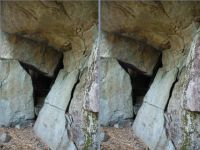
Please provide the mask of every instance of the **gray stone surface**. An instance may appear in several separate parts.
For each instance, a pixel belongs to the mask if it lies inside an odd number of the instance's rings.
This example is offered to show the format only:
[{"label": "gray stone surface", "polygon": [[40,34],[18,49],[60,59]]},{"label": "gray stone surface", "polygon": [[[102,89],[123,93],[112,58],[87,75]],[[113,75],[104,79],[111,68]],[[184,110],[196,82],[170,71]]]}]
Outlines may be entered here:
[{"label": "gray stone surface", "polygon": [[200,119],[199,112],[198,114],[199,108],[199,91],[198,93],[199,85],[198,79],[199,77],[199,60],[198,56],[199,48],[199,33],[197,33],[193,40],[193,44],[191,46],[189,55],[187,60],[185,56],[184,61],[185,59],[186,63],[184,63],[178,78],[179,79],[175,86],[171,96],[167,110],[167,117],[169,118],[167,122],[167,128],[168,134],[171,139],[176,147],[176,149],[181,149],[196,150],[200,149],[200,136],[199,138],[200,130],[200,124],[199,126]]},{"label": "gray stone surface", "polygon": [[133,129],[134,133],[146,143],[150,149],[158,150],[160,149],[164,149],[168,150],[168,148],[173,149],[173,146],[171,142],[167,137],[166,134],[165,125],[164,110],[167,103],[169,99],[170,93],[170,91],[172,87],[174,82],[175,82],[178,70],[179,69],[175,68],[172,70],[167,72],[164,68],[158,70],[158,72],[149,90],[144,99],[144,102],[139,110],[137,114],[137,116],[133,124]]},{"label": "gray stone surface", "polygon": [[11,136],[6,132],[2,133],[0,133],[0,144],[3,143],[7,143],[11,140]]},{"label": "gray stone surface", "polygon": [[[171,144],[170,140],[169,142],[166,136],[164,125],[165,120],[164,119],[164,112],[163,110],[156,107],[145,102],[144,102],[140,109],[136,118],[133,125],[133,129],[134,133],[146,143],[150,149],[155,150],[159,150],[161,149],[168,150],[166,146],[172,145]],[[163,143],[162,145],[161,141],[165,141]],[[162,140],[161,137],[161,136],[163,136]],[[171,150],[170,148],[169,150]]]},{"label": "gray stone surface", "polygon": [[155,106],[163,110],[164,110],[165,107],[170,95],[170,91],[172,86],[175,81],[177,76],[178,70],[179,69],[175,68],[167,72],[164,67],[163,69],[159,69],[155,78],[150,88],[145,96],[143,101]]},{"label": "gray stone surface", "polygon": [[1,32],[0,37],[0,58],[5,59],[16,59],[26,64],[31,66],[44,73],[45,75],[52,76],[54,75],[54,72],[60,60],[62,55],[59,52],[52,48],[44,44],[35,42],[34,41],[19,37],[19,36],[7,34],[8,33]]},{"label": "gray stone surface", "polygon": [[69,109],[69,113],[70,115],[73,119],[72,126],[71,124],[71,129],[70,129],[73,135],[73,139],[76,144],[79,148],[84,145],[85,140],[84,133],[83,128],[84,130],[84,121],[83,123],[84,116],[84,112],[83,107],[84,101],[85,87],[87,80],[86,81],[87,75],[87,70],[85,69],[80,77],[80,81],[77,85],[73,95]]},{"label": "gray stone surface", "polygon": [[68,74],[65,70],[61,70],[51,90],[45,100],[45,104],[40,112],[34,127],[34,130],[37,136],[41,138],[46,144],[50,146],[51,149],[60,150],[68,149],[69,147],[73,148],[75,147],[73,143],[69,138],[67,132],[67,122],[65,116],[66,110],[71,98],[72,89],[77,81],[79,72],[80,71],[76,70]]},{"label": "gray stone surface", "polygon": [[106,58],[108,59],[102,58],[100,62],[100,112],[99,117],[101,126],[102,125],[108,125],[108,124],[113,122],[114,123],[124,119],[133,117],[133,107],[131,94],[132,90],[131,83],[129,75],[125,71],[119,64],[116,59]]},{"label": "gray stone surface", "polygon": [[157,50],[150,46],[144,43],[125,37],[121,36],[117,34],[111,33],[102,32],[101,34],[100,49],[100,56],[102,57],[115,58],[123,62],[133,66],[140,70],[144,72],[145,74],[150,75],[153,73],[153,70],[158,61],[159,57],[161,53]]},{"label": "gray stone surface", "polygon": [[189,81],[188,86],[186,90],[186,98],[184,102],[184,107],[189,110],[192,111],[196,112],[200,112],[200,35],[198,32],[197,34],[194,38],[193,42],[191,46],[189,58],[187,59],[190,59],[189,64],[186,66],[190,69],[189,76]]},{"label": "gray stone surface", "polygon": [[4,125],[5,126],[13,125],[25,120],[34,118],[33,94],[33,90],[31,78],[27,72],[21,67],[18,61],[14,60],[0,60],[0,71],[1,69],[0,78],[0,126]]},{"label": "gray stone surface", "polygon": [[60,70],[60,71],[50,91],[45,100],[45,103],[47,103],[54,106],[58,107],[60,109],[65,111],[70,100],[72,92],[72,90],[78,80],[79,72],[78,70],[75,70],[69,73],[68,73],[64,70]]}]

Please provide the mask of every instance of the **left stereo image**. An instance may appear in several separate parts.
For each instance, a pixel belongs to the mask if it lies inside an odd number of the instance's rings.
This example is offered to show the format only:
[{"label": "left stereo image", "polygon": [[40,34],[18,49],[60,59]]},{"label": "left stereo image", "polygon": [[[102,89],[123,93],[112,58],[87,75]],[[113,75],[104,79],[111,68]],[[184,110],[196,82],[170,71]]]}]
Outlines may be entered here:
[{"label": "left stereo image", "polygon": [[98,114],[99,110],[98,93],[98,65],[97,61],[98,57],[98,1],[1,1],[0,58],[0,127],[0,134],[2,141],[0,149],[10,149],[29,150],[33,149],[44,150],[42,149],[61,150],[90,149],[98,149],[99,145],[98,138]]}]

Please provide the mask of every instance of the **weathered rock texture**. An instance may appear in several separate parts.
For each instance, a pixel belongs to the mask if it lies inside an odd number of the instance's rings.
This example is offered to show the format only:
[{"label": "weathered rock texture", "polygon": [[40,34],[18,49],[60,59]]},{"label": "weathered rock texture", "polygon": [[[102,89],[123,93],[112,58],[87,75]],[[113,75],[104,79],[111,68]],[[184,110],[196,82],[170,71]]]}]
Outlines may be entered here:
[{"label": "weathered rock texture", "polygon": [[169,103],[167,111],[167,119],[168,117],[167,126],[167,131],[169,136],[177,149],[183,149],[198,150],[200,147],[200,141],[199,134],[200,128],[199,124],[200,118],[198,111],[199,111],[198,105],[199,106],[199,72],[199,68],[197,64],[198,64],[199,60],[198,55],[200,48],[199,44],[200,38],[199,40],[200,35],[198,31],[195,37],[194,35],[194,39],[193,42],[191,46],[190,52],[187,58],[184,59],[188,61],[184,63],[179,74],[178,81],[175,85]]},{"label": "weathered rock texture", "polygon": [[98,147],[98,137],[97,133],[98,129],[98,120],[99,104],[97,92],[98,90],[98,85],[97,74],[98,76],[97,67],[97,61],[98,43],[98,39],[96,34],[92,35],[97,38],[96,39],[95,41],[92,45],[91,53],[88,60],[87,60],[85,65],[81,70],[79,81],[74,91],[70,106],[69,105],[69,110],[68,114],[73,120],[70,126],[70,131],[71,129],[73,139],[78,149],[97,149]]},{"label": "weathered rock texture", "polygon": [[16,33],[29,38],[33,39],[37,41],[43,41],[54,47],[56,49],[65,50],[69,50],[74,36],[80,36],[84,32],[91,28],[91,26],[97,23],[97,14],[98,10],[97,6],[97,2],[93,1],[77,1],[73,2],[73,1],[69,2],[55,1],[47,2],[49,1],[41,1],[27,2],[29,1],[20,2],[14,1],[16,2],[3,1],[5,2],[1,2],[2,8],[1,14],[2,20],[2,27],[3,31],[10,33],[16,34]]},{"label": "weathered rock texture", "polygon": [[134,132],[148,145],[150,149],[172,149],[173,147],[172,143],[170,141],[168,144],[168,140],[167,138],[164,123],[165,125],[164,110],[165,108],[170,96],[170,91],[173,85],[173,84],[176,80],[178,69],[176,68],[168,72],[165,71],[165,69],[160,69],[157,74],[152,85],[151,86],[149,90],[145,96],[143,105],[142,105],[134,122],[133,127]]},{"label": "weathered rock texture", "polygon": [[[112,1],[114,2],[104,1],[102,4],[102,21],[102,30],[110,34],[115,34],[133,39],[140,42],[144,45],[150,45],[162,53],[162,74],[160,69],[149,90],[144,99],[144,103],[140,109],[134,123],[133,128],[138,136],[152,149],[199,149],[199,126],[197,122],[199,122],[199,69],[199,42],[198,37],[193,38],[199,26],[200,8],[200,3],[192,1],[191,2],[175,1],[146,2],[142,1],[126,2]],[[117,48],[113,49],[113,54],[118,53]],[[143,71],[138,65],[133,65]],[[123,52],[121,51],[120,56],[124,56]],[[110,53],[104,53],[104,55],[110,55]],[[112,46],[111,46],[106,49],[112,49]],[[122,41],[118,41],[116,45],[117,45]],[[194,42],[191,47],[192,40]],[[130,52],[124,52],[127,54]]]},{"label": "weathered rock texture", "polygon": [[143,2],[138,1],[130,2],[132,1],[122,2],[117,1],[111,2],[102,2],[102,8],[101,13],[102,11],[102,28],[104,31],[117,33],[125,35],[153,46],[154,48],[159,49],[165,49],[170,48],[174,50],[179,49],[184,49],[186,43],[191,42],[192,35],[190,34],[192,30],[197,24],[193,24],[193,21],[199,21],[198,18],[200,11],[199,2],[190,1],[184,2],[186,1],[173,1]]},{"label": "weathered rock texture", "polygon": [[[64,57],[63,60],[64,70],[60,72],[50,92],[46,98],[45,103],[39,115],[34,128],[38,136],[53,149],[63,150],[64,149],[97,149],[97,133],[99,104],[97,94],[98,87],[97,74],[97,62],[98,46],[97,27],[98,5],[97,1],[92,1],[68,2],[57,1],[11,2],[1,2],[1,29],[5,34],[1,36],[6,39],[4,44],[8,49],[0,52],[1,58],[8,59],[19,59],[28,70],[32,67],[37,70],[45,74],[45,75],[52,76],[54,71],[58,69],[56,67],[61,57],[62,52]],[[79,73],[75,75],[74,72],[78,72]]]},{"label": "weathered rock texture", "polygon": [[130,78],[128,74],[120,65],[117,61],[118,60],[114,59],[106,58],[108,59],[102,58],[100,62],[100,110],[99,121],[101,125],[107,126],[107,125],[116,123],[121,120],[127,119],[133,117],[133,109],[132,96],[131,94],[132,90]]},{"label": "weathered rock texture", "polygon": [[7,126],[14,125],[22,121],[24,121],[28,119],[33,119],[34,117],[33,95],[33,91],[31,78],[27,72],[21,67],[18,61],[14,60],[0,60],[0,71],[1,69],[0,78],[0,126]]},{"label": "weathered rock texture", "polygon": [[60,72],[52,88],[45,101],[45,103],[41,111],[40,112],[34,127],[34,129],[36,133],[46,144],[50,146],[51,149],[59,149],[60,144],[63,139],[63,147],[69,148],[74,143],[68,138],[68,134],[64,132],[68,132],[66,127],[67,125],[67,121],[65,117],[65,113],[68,105],[70,101],[73,88],[77,81],[79,72],[76,70],[68,74],[64,71],[60,71]]},{"label": "weathered rock texture", "polygon": [[62,55],[54,49],[49,47],[44,44],[39,43],[23,38],[14,35],[10,35],[6,33],[1,32],[0,37],[0,58],[5,59],[16,59],[26,64],[31,66],[36,69],[45,74],[45,75],[52,76],[54,75],[54,72],[60,60]]},{"label": "weathered rock texture", "polygon": [[100,55],[101,57],[110,58],[114,58],[123,62],[129,64],[130,68],[134,67],[143,72],[147,75],[152,75],[154,67],[158,61],[160,54],[160,52],[156,50],[156,49],[141,42],[136,41],[130,38],[124,37],[117,34],[103,32],[101,35],[100,48]]}]

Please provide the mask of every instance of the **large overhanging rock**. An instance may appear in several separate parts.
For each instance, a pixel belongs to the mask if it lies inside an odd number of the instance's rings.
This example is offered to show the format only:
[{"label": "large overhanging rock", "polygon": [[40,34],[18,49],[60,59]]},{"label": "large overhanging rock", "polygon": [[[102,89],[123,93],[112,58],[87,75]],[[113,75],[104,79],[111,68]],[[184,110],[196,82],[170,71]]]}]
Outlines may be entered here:
[{"label": "large overhanging rock", "polygon": [[5,59],[16,59],[38,70],[46,75],[51,76],[53,76],[56,68],[62,56],[62,54],[58,52],[54,49],[44,44],[35,42],[34,41],[19,37],[19,36],[12,35],[2,32],[0,34],[0,58]]},{"label": "large overhanging rock", "polygon": [[132,90],[131,83],[129,75],[125,71],[119,64],[116,59],[108,58],[102,58],[100,62],[100,109],[99,116],[100,124],[106,126],[113,123],[117,123],[119,121],[133,117],[133,109],[132,98],[131,94]]},{"label": "large overhanging rock", "polygon": [[101,19],[102,28],[104,31],[117,33],[125,35],[130,37],[147,43],[151,45],[157,49],[166,49],[171,47],[173,49],[183,49],[185,44],[191,41],[191,32],[195,27],[195,23],[193,27],[192,22],[198,22],[198,16],[200,13],[200,2],[196,2],[192,1],[191,2],[177,1],[165,1],[155,2],[133,1],[126,1],[121,2],[117,1],[109,2],[111,1],[103,1],[102,4],[101,16],[102,20]]},{"label": "large overhanging rock", "polygon": [[154,67],[155,67],[158,61],[160,54],[160,52],[150,46],[149,46],[144,43],[139,42],[129,38],[110,33],[102,33],[101,35],[100,48],[100,56],[102,57],[115,58],[125,63],[129,64],[129,66],[131,66],[135,67],[143,72],[147,75],[152,75]]},{"label": "large overhanging rock", "polygon": [[7,126],[14,125],[18,123],[20,123],[28,119],[33,119],[34,117],[33,95],[33,89],[32,85],[31,78],[27,72],[21,67],[18,61],[14,60],[0,60],[0,71],[1,69],[0,78],[0,126]]},{"label": "large overhanging rock", "polygon": [[133,125],[133,129],[136,135],[142,139],[150,148],[151,149],[155,150],[164,149],[168,149],[172,150],[173,146],[171,142],[167,137],[165,128],[165,124],[164,111],[170,97],[170,92],[174,82],[176,81],[176,78],[178,70],[179,69],[175,68],[168,72],[166,72],[164,68],[159,70],[155,78],[153,83],[150,88],[144,99],[144,102],[140,109],[136,118]]},{"label": "large overhanging rock", "polygon": [[80,71],[76,70],[68,74],[65,70],[61,70],[63,71],[60,71],[58,76],[50,92],[45,100],[45,103],[42,109],[39,114],[38,118],[35,124],[34,129],[35,133],[47,144],[49,145],[51,149],[55,149],[62,150],[60,143],[62,143],[62,147],[64,147],[68,150],[72,146],[74,150],[76,148],[75,147],[72,140],[68,138],[67,130],[67,126],[68,124],[67,119],[65,114],[69,103],[70,103],[72,91],[78,79],[79,72]]},{"label": "large overhanging rock", "polygon": [[33,2],[25,1],[16,2],[2,1],[1,4],[1,19],[2,30],[6,32],[11,33],[19,34],[26,37],[41,41],[45,41],[56,49],[67,50],[70,48],[70,44],[74,36],[81,36],[83,32],[91,28],[93,25],[97,23],[97,18],[98,6],[96,1],[63,1],[65,2],[59,1],[31,1]]}]

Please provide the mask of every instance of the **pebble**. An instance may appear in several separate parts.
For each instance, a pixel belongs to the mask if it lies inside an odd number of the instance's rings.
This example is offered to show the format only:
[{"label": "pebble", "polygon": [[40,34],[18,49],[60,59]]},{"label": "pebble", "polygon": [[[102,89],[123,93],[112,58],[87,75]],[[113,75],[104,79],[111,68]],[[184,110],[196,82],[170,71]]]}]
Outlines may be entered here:
[{"label": "pebble", "polygon": [[7,143],[11,140],[11,136],[6,132],[2,133],[0,133],[0,143]]},{"label": "pebble", "polygon": [[15,124],[15,128],[20,129],[21,129],[21,127],[18,123],[16,126]]}]

